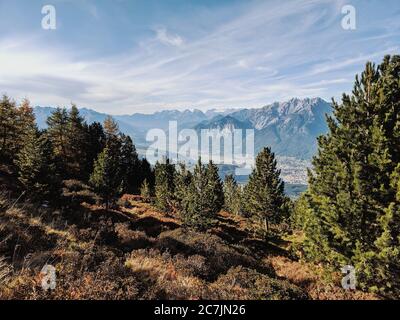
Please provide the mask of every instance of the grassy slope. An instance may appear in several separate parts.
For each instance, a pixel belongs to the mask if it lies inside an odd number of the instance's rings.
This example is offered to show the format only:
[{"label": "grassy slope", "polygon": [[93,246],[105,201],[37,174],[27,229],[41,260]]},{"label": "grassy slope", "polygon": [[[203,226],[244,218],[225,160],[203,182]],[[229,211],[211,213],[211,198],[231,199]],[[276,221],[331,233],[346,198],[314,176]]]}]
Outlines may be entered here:
[{"label": "grassy slope", "polygon": [[[181,227],[179,219],[159,212],[147,204],[128,196],[131,207],[105,212],[101,207],[87,204],[78,205],[63,212],[42,208],[35,208],[27,203],[14,205],[2,195],[0,203],[0,299],[216,299],[361,299],[374,297],[360,292],[349,293],[340,288],[338,275],[328,276],[323,269],[291,259],[289,253],[290,241],[280,241],[268,244],[254,237],[244,219],[220,212],[216,227],[204,233],[187,230]],[[47,292],[42,290],[40,269],[46,264],[54,265],[57,271],[57,285],[55,291]],[[328,284],[333,281],[336,285]]]}]

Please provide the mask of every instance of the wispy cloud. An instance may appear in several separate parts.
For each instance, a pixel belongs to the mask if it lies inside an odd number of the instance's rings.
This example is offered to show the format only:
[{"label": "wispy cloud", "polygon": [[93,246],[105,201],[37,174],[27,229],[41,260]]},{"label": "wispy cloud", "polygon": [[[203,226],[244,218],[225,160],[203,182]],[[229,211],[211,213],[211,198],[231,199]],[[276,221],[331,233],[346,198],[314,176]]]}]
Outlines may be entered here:
[{"label": "wispy cloud", "polygon": [[[131,29],[123,31],[133,34],[131,44],[124,42],[124,48],[116,52],[98,50],[89,56],[86,52],[93,47],[84,46],[88,36],[84,32],[80,42],[62,41],[49,41],[49,34],[44,32],[32,36],[29,31],[11,36],[0,36],[0,89],[18,99],[29,97],[35,105],[67,105],[72,101],[80,105],[111,113],[153,112],[162,108],[199,108],[258,107],[273,101],[294,97],[319,96],[327,99],[340,96],[343,91],[350,91],[355,72],[360,72],[368,59],[379,62],[384,54],[398,51],[396,36],[386,36],[398,32],[399,25],[393,22],[393,29],[380,28],[378,22],[370,23],[370,15],[386,23],[399,17],[391,10],[377,15],[373,10],[381,3],[371,1],[367,10],[361,11],[358,17],[358,30],[345,32],[340,25],[342,1],[272,1],[253,1],[222,8],[218,11],[202,7],[188,14],[178,14],[174,17],[153,19],[148,25],[138,22],[132,22]],[[110,28],[110,37],[117,36],[121,31],[119,23],[114,29]],[[99,3],[95,10],[102,19],[106,16]],[[61,31],[50,36],[65,38]],[[129,16],[129,12],[121,16],[121,20]],[[127,18],[124,26],[130,26]],[[99,37],[96,44],[104,40]]]},{"label": "wispy cloud", "polygon": [[176,34],[174,34],[168,33],[167,29],[164,27],[157,27],[155,30],[157,39],[162,43],[166,45],[170,45],[173,46],[178,47],[182,46],[184,42],[183,38]]}]

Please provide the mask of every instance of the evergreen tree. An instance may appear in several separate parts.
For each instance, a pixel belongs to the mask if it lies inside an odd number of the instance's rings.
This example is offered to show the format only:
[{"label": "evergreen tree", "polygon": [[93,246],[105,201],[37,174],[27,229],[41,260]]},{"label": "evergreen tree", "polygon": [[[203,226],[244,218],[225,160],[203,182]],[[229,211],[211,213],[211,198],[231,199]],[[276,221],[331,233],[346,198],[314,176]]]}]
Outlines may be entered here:
[{"label": "evergreen tree", "polygon": [[[319,150],[313,161],[313,171],[309,175],[309,190],[306,196],[307,204],[306,212],[307,218],[305,232],[307,237],[305,249],[310,257],[339,266],[350,264],[356,266],[360,286],[375,288],[380,287],[392,292],[390,276],[399,271],[397,252],[392,250],[397,241],[398,219],[398,200],[396,196],[396,169],[400,160],[400,84],[399,80],[400,68],[400,56],[387,57],[378,67],[368,62],[360,79],[357,75],[352,95],[343,95],[341,105],[333,101],[334,115],[328,118],[329,133],[318,140]],[[315,229],[310,228],[311,224],[317,226]]]},{"label": "evergreen tree", "polygon": [[48,118],[46,122],[48,127],[46,133],[53,147],[53,151],[56,158],[56,162],[57,172],[61,175],[59,176],[65,177],[67,168],[68,161],[67,152],[68,128],[68,111],[64,108],[57,108]]},{"label": "evergreen tree", "polygon": [[235,215],[240,215],[241,213],[242,191],[240,187],[237,183],[233,175],[230,174],[225,176],[223,187],[224,195],[224,208],[229,212]]},{"label": "evergreen tree", "polygon": [[149,183],[148,184],[147,179],[145,179],[142,184],[141,188],[140,189],[140,193],[143,200],[143,201],[147,203],[151,201],[151,191]]},{"label": "evergreen tree", "polygon": [[97,122],[93,122],[92,124],[86,125],[87,139],[88,139],[87,144],[87,159],[85,167],[85,172],[89,173],[93,172],[93,168],[94,162],[97,158],[99,154],[105,147],[105,134],[101,123]]},{"label": "evergreen tree", "polygon": [[139,167],[139,177],[140,177],[138,182],[141,184],[144,180],[147,180],[151,189],[154,190],[155,186],[155,173],[147,159],[144,158],[140,160]]},{"label": "evergreen tree", "polygon": [[27,137],[31,132],[31,130],[37,130],[33,109],[30,105],[29,99],[24,99],[21,104],[17,110],[17,116],[18,138],[18,145],[19,143],[18,149],[23,148],[24,142]]},{"label": "evergreen tree", "polygon": [[106,209],[108,212],[109,205],[120,192],[121,188],[122,180],[119,173],[119,159],[114,157],[107,146],[99,155],[94,165],[94,170],[90,178],[90,182],[93,187],[98,194],[102,197],[106,205]]},{"label": "evergreen tree", "polygon": [[[194,169],[191,180],[181,204],[182,209],[181,214],[183,223],[187,226],[195,228],[200,230],[204,230],[210,227],[214,224],[216,215],[222,206],[220,192],[222,191],[222,187],[218,181],[219,177],[215,176],[215,170],[214,164],[210,163],[207,167],[202,164],[200,158]],[[216,172],[218,176],[218,169],[216,169]]]},{"label": "evergreen tree", "polygon": [[206,192],[210,195],[209,196],[210,207],[213,212],[217,213],[223,208],[224,202],[224,198],[223,185],[219,176],[218,167],[210,160],[206,168],[207,188]]},{"label": "evergreen tree", "polygon": [[279,224],[287,215],[287,206],[288,200],[284,193],[284,183],[280,178],[280,170],[277,169],[277,163],[274,155],[269,148],[265,148],[257,155],[255,167],[249,177],[249,181],[245,188],[244,195],[245,199],[244,203],[246,213],[256,220],[266,236],[269,231],[269,223]]},{"label": "evergreen tree", "polygon": [[130,137],[123,134],[122,133],[120,137],[121,141],[121,162],[120,164],[122,173],[123,185],[122,185],[124,193],[138,193],[140,184],[139,185],[140,173],[140,163],[136,149]]},{"label": "evergreen tree", "polygon": [[192,179],[192,175],[190,171],[188,170],[187,169],[185,164],[180,162],[179,166],[179,170],[176,171],[174,184],[175,186],[175,192],[174,196],[175,200],[175,205],[180,213],[182,210],[182,206],[183,200],[185,197],[189,187]]},{"label": "evergreen tree", "polygon": [[0,162],[12,163],[13,156],[18,152],[18,143],[15,142],[19,141],[18,139],[18,121],[17,110],[15,102],[11,101],[8,97],[4,95],[0,102]]},{"label": "evergreen tree", "polygon": [[80,116],[78,108],[73,104],[67,118],[66,142],[66,154],[67,174],[69,178],[74,178],[80,180],[86,180],[88,177],[87,172],[85,172],[86,167],[86,163],[88,160],[88,154],[87,152],[89,147],[88,142],[88,135],[83,117]]},{"label": "evergreen tree", "polygon": [[157,162],[155,166],[155,186],[156,206],[161,210],[169,212],[173,207],[174,192],[175,188],[174,189],[175,166],[171,164],[169,159],[167,158],[164,163]]},{"label": "evergreen tree", "polygon": [[25,141],[24,145],[17,155],[15,162],[18,168],[18,179],[24,187],[27,193],[28,197],[36,201],[47,200],[53,201],[58,198],[60,190],[60,184],[56,174],[53,158],[53,150],[50,142],[45,135],[40,135],[35,128],[30,128],[28,132],[25,133]]}]

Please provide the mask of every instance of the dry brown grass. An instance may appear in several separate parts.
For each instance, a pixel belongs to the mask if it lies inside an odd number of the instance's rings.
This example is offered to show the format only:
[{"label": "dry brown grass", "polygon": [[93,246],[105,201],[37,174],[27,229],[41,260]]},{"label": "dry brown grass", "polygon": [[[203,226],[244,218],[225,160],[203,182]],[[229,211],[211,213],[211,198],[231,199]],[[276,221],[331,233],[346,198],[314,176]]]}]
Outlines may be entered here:
[{"label": "dry brown grass", "polygon": [[280,256],[272,256],[267,258],[267,259],[272,265],[278,276],[282,277],[306,290],[312,299],[317,300],[376,300],[380,298],[376,295],[359,291],[350,291],[343,289],[340,285],[341,276],[338,274],[333,274],[322,267],[308,263],[290,260],[289,258]]},{"label": "dry brown grass", "polygon": [[[326,276],[326,269],[290,259],[290,243],[302,240],[298,237],[273,245],[255,237],[251,226],[245,218],[231,215],[224,211],[220,213],[216,227],[202,233],[183,228],[177,217],[160,212],[147,203],[142,203],[138,197],[125,195],[122,200],[131,204],[106,212],[102,206],[82,202],[79,207],[67,212],[56,212],[34,209],[28,204],[19,203],[13,207],[9,199],[0,196],[0,239],[0,279],[3,283],[0,287],[0,299],[307,299],[371,299],[376,297],[365,293],[344,291],[338,284],[337,274]],[[53,264],[57,271],[57,286],[55,291],[43,292],[40,271],[44,264]],[[67,181],[66,186],[73,193],[87,187],[76,181]]]}]

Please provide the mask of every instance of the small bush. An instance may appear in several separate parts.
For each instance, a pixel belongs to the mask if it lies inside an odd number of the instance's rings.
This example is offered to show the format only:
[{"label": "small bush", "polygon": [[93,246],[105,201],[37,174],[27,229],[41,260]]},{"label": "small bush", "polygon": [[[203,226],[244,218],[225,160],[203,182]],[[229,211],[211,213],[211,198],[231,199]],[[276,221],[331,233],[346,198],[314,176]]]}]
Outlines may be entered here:
[{"label": "small bush", "polygon": [[136,249],[144,248],[152,243],[151,239],[147,236],[145,232],[141,231],[134,230],[130,230],[128,223],[116,223],[115,226],[115,231],[122,245],[126,248],[131,250]]},{"label": "small bush", "polygon": [[182,253],[187,256],[192,255],[200,255],[206,258],[208,269],[208,274],[206,278],[209,280],[215,279],[220,273],[225,273],[230,267],[241,265],[256,268],[261,271],[272,275],[275,274],[271,266],[260,263],[252,257],[239,252],[239,250],[233,247],[215,235],[195,232],[187,229],[180,228],[171,231],[163,232],[159,237],[157,247],[164,251],[167,250],[174,254]]},{"label": "small bush", "polygon": [[211,286],[214,290],[211,290],[213,299],[228,299],[273,300],[301,300],[308,299],[307,294],[301,289],[285,280],[275,279],[251,269],[239,266],[231,268],[226,274],[219,277]]},{"label": "small bush", "polygon": [[125,265],[133,271],[147,286],[144,298],[149,299],[200,299],[205,295],[206,289],[206,283],[199,279],[178,268],[175,264],[175,259],[167,252],[162,253],[157,250],[151,249],[149,250],[139,250],[132,252],[130,256],[126,261]]}]

